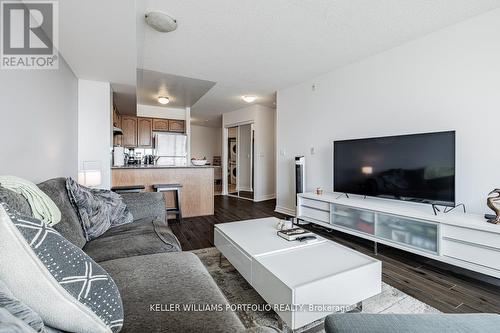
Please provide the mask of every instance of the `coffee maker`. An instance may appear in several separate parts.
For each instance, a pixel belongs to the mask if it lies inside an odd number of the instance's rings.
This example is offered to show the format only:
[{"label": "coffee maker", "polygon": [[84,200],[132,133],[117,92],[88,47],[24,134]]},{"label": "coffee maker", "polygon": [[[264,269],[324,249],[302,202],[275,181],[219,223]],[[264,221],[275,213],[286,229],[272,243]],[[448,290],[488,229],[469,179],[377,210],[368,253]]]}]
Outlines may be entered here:
[{"label": "coffee maker", "polygon": [[144,160],[144,164],[147,165],[153,165],[154,163],[154,155],[148,154],[149,155],[145,155]]}]

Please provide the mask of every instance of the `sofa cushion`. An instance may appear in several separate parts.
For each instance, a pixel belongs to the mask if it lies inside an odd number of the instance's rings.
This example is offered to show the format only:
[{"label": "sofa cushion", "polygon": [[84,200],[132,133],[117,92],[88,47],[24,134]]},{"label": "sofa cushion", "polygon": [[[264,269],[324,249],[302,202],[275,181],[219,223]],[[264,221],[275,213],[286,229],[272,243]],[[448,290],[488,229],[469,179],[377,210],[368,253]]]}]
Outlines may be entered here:
[{"label": "sofa cushion", "polygon": [[71,332],[83,333],[90,332],[102,333],[119,332],[123,322],[123,310],[120,295],[112,278],[79,248],[70,243],[54,229],[38,219],[21,216],[4,204],[0,204],[0,278],[15,296],[39,314],[45,323],[53,327]]},{"label": "sofa cushion", "polygon": [[29,204],[27,200],[21,195],[11,190],[4,188],[0,186],[0,202],[4,202],[6,204],[12,209],[16,210],[21,214],[27,216],[32,216],[32,212]]},{"label": "sofa cushion", "polygon": [[138,220],[150,217],[156,217],[160,221],[166,221],[166,217],[165,212],[166,212],[165,201],[163,193],[151,192],[140,192],[138,193],[122,193],[121,195],[127,207],[133,216],[134,220]]},{"label": "sofa cushion", "polygon": [[58,231],[58,232],[73,244],[82,249],[86,242],[79,218],[69,199],[66,188],[66,178],[55,178],[36,185],[53,200],[61,212],[61,221],[53,227]]},{"label": "sofa cushion", "polygon": [[423,332],[430,333],[441,333],[445,332],[454,333],[491,333],[499,331],[500,323],[500,315],[494,314],[361,314],[337,314],[329,315],[325,321],[325,329],[327,333],[347,333],[351,332],[364,333],[381,333],[394,332],[417,333]]},{"label": "sofa cushion", "polygon": [[161,306],[179,304],[181,308],[184,304],[193,304],[199,307],[218,304],[224,307],[228,303],[207,271],[197,256],[187,252],[179,252],[124,258],[100,263],[114,278],[122,295],[125,314],[125,320],[122,332],[129,333],[144,332],[157,333],[180,332],[241,332],[244,328],[237,316],[231,311],[156,311]]},{"label": "sofa cushion", "polygon": [[21,320],[37,332],[44,332],[44,324],[42,318],[28,306],[16,298],[2,281],[0,281],[0,309],[4,309],[11,313],[15,317]]},{"label": "sofa cushion", "polygon": [[177,252],[181,250],[179,242],[173,234],[167,224],[154,218],[145,218],[132,223],[116,227],[110,229],[98,238],[87,243],[83,250],[97,262],[134,256],[170,252]]}]

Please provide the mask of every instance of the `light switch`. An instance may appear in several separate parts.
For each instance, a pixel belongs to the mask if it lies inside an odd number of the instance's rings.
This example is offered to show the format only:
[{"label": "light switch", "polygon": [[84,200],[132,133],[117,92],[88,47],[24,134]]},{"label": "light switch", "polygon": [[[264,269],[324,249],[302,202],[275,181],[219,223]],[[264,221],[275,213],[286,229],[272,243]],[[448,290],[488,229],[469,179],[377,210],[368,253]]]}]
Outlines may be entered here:
[{"label": "light switch", "polygon": [[312,147],[310,149],[310,154],[313,155],[315,154],[315,149],[316,148]]}]

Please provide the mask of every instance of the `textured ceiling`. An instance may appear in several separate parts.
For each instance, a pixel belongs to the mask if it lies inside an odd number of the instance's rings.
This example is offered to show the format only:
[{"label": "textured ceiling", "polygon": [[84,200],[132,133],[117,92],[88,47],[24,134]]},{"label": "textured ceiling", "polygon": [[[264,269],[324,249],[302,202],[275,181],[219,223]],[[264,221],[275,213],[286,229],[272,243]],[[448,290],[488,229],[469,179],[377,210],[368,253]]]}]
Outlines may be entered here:
[{"label": "textured ceiling", "polygon": [[[241,99],[241,95],[252,94],[260,97],[256,102],[272,107],[277,90],[298,83],[406,42],[500,6],[500,0],[212,0],[208,1],[194,0],[60,0],[60,52],[79,78],[111,82],[120,110],[124,113],[134,113],[136,100],[135,91],[137,84],[136,69],[140,68],[189,78],[217,82],[192,108],[192,114],[199,121],[220,119],[220,114],[247,106]],[[144,24],[144,14],[151,10],[160,10],[172,14],[179,22],[178,30],[162,35]]]},{"label": "textured ceiling", "polygon": [[399,45],[450,25],[500,6],[500,0],[261,0],[213,0],[209,1],[191,0],[138,0],[138,18],[143,11],[158,10],[170,13],[178,20],[178,30],[167,34],[161,34],[144,25],[143,20],[138,20],[138,62],[142,68],[176,75],[217,82],[215,86],[193,106],[192,113],[198,119],[216,117],[222,113],[247,106],[239,97],[245,94],[253,94],[259,96],[258,102],[272,107],[275,91]]},{"label": "textured ceiling", "polygon": [[61,53],[78,78],[91,80],[111,82],[116,97],[116,103],[122,113],[129,114],[136,112],[135,103],[136,71],[137,58],[136,19],[137,12],[134,0],[64,0],[59,2],[59,36],[60,40],[59,47]]}]

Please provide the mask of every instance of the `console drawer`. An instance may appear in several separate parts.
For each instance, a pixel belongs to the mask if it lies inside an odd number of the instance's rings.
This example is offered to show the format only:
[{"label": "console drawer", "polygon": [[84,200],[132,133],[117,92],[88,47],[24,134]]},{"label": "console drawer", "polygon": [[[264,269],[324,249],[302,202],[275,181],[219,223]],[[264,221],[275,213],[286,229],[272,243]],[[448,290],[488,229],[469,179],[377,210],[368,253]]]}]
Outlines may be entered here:
[{"label": "console drawer", "polygon": [[330,204],[327,202],[320,201],[304,198],[300,198],[300,202],[301,206],[306,206],[311,208],[315,208],[323,210],[329,211],[330,207]]},{"label": "console drawer", "polygon": [[445,238],[442,243],[442,255],[461,260],[491,268],[496,270],[500,270],[500,251],[495,249],[481,246],[477,246],[460,241]]},{"label": "console drawer", "polygon": [[486,246],[496,248],[500,250],[500,234],[484,232],[482,231],[471,229],[458,227],[447,225],[443,225],[442,233],[444,237],[452,239],[459,240],[470,243],[483,245]]},{"label": "console drawer", "polygon": [[251,283],[251,274],[252,260],[235,245],[222,233],[215,227],[214,234],[214,243],[216,247],[229,261],[248,282]]},{"label": "console drawer", "polygon": [[344,228],[348,228],[356,231],[374,235],[375,231],[375,213],[367,210],[356,209],[349,207],[341,205],[336,204],[332,206],[332,213],[331,218],[332,224],[340,226]]},{"label": "console drawer", "polygon": [[318,209],[301,206],[301,217],[304,218],[310,218],[326,223],[330,223],[330,215],[329,211],[322,210]]}]

